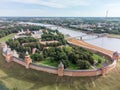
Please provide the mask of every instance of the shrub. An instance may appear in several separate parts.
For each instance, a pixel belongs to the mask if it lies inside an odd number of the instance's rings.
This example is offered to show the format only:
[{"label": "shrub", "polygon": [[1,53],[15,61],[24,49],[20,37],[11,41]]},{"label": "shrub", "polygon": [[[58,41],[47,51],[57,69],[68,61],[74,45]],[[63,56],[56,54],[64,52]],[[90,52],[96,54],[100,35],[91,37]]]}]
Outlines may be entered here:
[{"label": "shrub", "polygon": [[62,60],[62,62],[64,66],[64,68],[70,67],[69,66],[69,61],[67,60]]},{"label": "shrub", "polygon": [[90,63],[89,62],[84,60],[85,61],[81,60],[79,60],[78,59],[77,64],[79,67],[79,69],[89,69],[90,67]]},{"label": "shrub", "polygon": [[36,54],[32,54],[31,57],[33,61],[39,61],[43,60],[43,55],[38,53],[34,53]]},{"label": "shrub", "polygon": [[102,59],[98,59],[98,62],[99,64],[102,63]]}]

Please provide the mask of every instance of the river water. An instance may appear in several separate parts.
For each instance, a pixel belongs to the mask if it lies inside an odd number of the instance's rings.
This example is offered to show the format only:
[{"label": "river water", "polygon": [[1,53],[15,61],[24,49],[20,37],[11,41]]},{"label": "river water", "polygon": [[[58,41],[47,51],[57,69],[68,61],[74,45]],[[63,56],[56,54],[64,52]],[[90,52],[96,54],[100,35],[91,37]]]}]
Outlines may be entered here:
[{"label": "river water", "polygon": [[87,42],[100,47],[104,48],[109,50],[116,51],[120,52],[120,39],[115,38],[111,38],[105,37],[96,38],[97,36],[84,33],[77,30],[70,29],[61,27],[59,26],[47,24],[35,23],[26,22],[28,23],[26,24],[32,24],[37,25],[44,26],[51,29],[55,30],[56,29],[60,31],[61,32],[66,35],[66,34],[71,36],[72,37],[81,38],[76,36],[83,36],[82,39]]}]

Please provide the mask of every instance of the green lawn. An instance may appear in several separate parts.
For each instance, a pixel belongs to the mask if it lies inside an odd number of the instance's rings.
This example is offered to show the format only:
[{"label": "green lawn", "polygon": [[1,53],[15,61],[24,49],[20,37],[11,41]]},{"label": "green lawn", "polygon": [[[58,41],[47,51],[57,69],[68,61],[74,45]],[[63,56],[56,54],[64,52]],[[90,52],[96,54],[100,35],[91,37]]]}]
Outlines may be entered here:
[{"label": "green lawn", "polygon": [[[40,65],[44,65],[51,66],[58,67],[59,63],[55,62],[51,62],[50,60],[44,60],[40,62],[35,62],[35,64]],[[74,70],[79,68],[75,65],[71,63],[70,62],[70,66],[66,69],[69,69]]]},{"label": "green lawn", "polygon": [[9,41],[7,40],[11,38],[16,34],[13,33],[9,35],[0,39],[0,42],[4,42]]},{"label": "green lawn", "polygon": [[94,54],[93,53],[93,58],[97,63],[99,58],[100,59],[102,60],[101,63],[97,64],[96,65],[97,68],[101,68],[105,62],[106,60],[110,60],[108,58],[100,55]]},{"label": "green lawn", "polygon": [[[47,60],[43,60],[38,62],[35,62],[35,64],[40,65],[42,64],[43,65],[51,66],[58,67],[59,63],[55,62],[50,62],[52,61],[48,58]],[[93,54],[93,58],[97,63],[99,58],[100,59],[102,60],[101,63],[96,65],[97,68],[101,68],[105,61],[106,60],[108,60],[108,58],[101,56],[102,55]],[[69,67],[66,69],[76,70],[74,69],[78,69],[80,68],[76,65],[75,64],[69,63]],[[92,69],[94,68],[89,68]]]},{"label": "green lawn", "polygon": [[53,63],[49,60],[43,60],[39,62],[35,62],[35,64],[40,65],[42,64],[43,65],[51,66],[58,67],[58,64],[60,63],[54,62]]}]

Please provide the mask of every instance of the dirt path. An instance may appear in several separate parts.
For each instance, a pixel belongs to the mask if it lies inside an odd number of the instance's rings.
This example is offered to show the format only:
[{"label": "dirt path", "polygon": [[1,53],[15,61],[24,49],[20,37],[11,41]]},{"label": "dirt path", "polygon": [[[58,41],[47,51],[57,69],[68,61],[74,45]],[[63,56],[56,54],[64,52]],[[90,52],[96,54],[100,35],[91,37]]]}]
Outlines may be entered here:
[{"label": "dirt path", "polygon": [[108,50],[97,46],[93,45],[81,40],[73,39],[75,38],[72,38],[68,39],[68,41],[69,42],[75,45],[83,47],[97,51],[102,52],[111,56],[112,56],[113,52],[113,51]]}]

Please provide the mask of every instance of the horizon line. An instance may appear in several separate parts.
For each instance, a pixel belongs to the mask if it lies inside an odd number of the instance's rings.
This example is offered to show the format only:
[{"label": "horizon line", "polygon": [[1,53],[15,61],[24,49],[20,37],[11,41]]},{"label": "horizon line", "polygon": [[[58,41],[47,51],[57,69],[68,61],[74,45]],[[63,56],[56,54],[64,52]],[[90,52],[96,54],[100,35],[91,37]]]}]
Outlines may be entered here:
[{"label": "horizon line", "polygon": [[[106,17],[102,16],[0,16],[0,18],[3,17],[87,17],[85,18],[89,17],[87,18],[91,17],[95,18],[93,17],[98,18],[106,18]],[[117,16],[118,17],[114,16],[110,16],[108,17],[107,18],[120,18],[120,15],[119,17]]]}]

